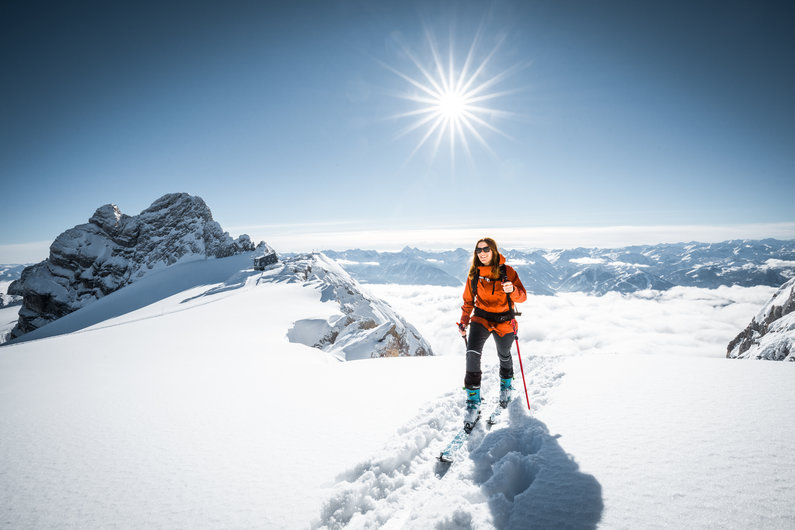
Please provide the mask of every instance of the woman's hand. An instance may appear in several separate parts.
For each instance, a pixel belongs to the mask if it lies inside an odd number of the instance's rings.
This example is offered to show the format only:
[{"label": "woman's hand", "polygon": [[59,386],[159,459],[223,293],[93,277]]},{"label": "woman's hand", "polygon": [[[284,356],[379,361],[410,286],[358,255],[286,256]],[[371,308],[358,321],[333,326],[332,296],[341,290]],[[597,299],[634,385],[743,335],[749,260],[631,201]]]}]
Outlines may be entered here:
[{"label": "woman's hand", "polygon": [[466,325],[462,324],[464,323],[458,322],[460,323],[457,323],[458,328],[461,335],[461,336],[466,337]]},{"label": "woman's hand", "polygon": [[502,287],[504,292],[508,294],[512,293],[514,291],[514,287],[511,281],[506,281],[502,283]]}]

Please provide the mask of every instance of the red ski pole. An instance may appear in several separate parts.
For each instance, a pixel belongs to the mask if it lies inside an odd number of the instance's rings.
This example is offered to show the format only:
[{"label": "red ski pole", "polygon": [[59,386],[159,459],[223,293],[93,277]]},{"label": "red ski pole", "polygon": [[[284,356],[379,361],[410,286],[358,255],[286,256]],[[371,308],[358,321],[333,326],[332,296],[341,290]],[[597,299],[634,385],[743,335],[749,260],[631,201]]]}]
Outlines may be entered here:
[{"label": "red ski pole", "polygon": [[513,319],[512,324],[514,331],[516,343],[517,353],[519,359],[520,369],[522,376],[523,383],[527,404],[529,412],[531,410],[528,393],[527,389],[524,372],[522,364],[521,353],[519,348],[518,333],[518,327],[517,323],[515,319]]}]

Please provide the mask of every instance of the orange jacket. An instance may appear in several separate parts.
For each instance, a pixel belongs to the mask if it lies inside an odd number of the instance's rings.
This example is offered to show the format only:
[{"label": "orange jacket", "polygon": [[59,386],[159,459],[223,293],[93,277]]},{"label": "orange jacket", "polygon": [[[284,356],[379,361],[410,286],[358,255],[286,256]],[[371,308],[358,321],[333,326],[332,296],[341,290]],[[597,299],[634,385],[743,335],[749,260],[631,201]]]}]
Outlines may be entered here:
[{"label": "orange jacket", "polygon": [[[514,291],[508,295],[502,289],[502,283],[499,278],[492,278],[491,266],[479,266],[479,278],[477,284],[477,298],[473,295],[471,287],[471,278],[467,278],[463,295],[464,302],[462,309],[461,325],[467,326],[470,321],[480,323],[490,331],[496,331],[498,335],[503,336],[514,331],[511,321],[498,323],[489,321],[478,316],[470,316],[476,306],[483,310],[494,313],[501,313],[509,310],[508,299],[509,295],[514,304],[521,303],[527,300],[527,293],[517,274],[513,268],[505,265],[508,280],[514,285]],[[505,264],[505,258],[501,254],[500,259],[500,265]]]}]

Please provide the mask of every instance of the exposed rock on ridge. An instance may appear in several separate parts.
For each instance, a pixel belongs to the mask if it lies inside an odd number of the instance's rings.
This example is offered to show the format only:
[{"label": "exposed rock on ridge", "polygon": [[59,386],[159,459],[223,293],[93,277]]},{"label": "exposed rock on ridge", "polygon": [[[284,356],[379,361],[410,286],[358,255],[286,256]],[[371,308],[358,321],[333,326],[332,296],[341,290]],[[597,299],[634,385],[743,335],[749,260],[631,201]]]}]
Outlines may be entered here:
[{"label": "exposed rock on ridge", "polygon": [[727,358],[747,358],[771,360],[782,360],[795,361],[795,277],[783,284],[770,301],[752,320],[745,330],[738,335],[727,347]]},{"label": "exposed rock on ridge", "polygon": [[20,278],[9,285],[8,294],[22,296],[23,300],[17,325],[11,333],[11,338],[15,338],[55,320],[131,283],[152,271],[183,261],[230,256],[241,252],[253,250],[254,246],[247,234],[234,240],[214,221],[210,210],[201,198],[182,193],[164,195],[137,216],[124,215],[115,205],[109,204],[99,207],[86,224],[79,225],[60,234],[51,245],[49,258],[24,270]]},{"label": "exposed rock on ridge", "polygon": [[411,356],[432,355],[431,347],[414,327],[407,322],[382,300],[364,294],[357,283],[335,262],[322,254],[310,254],[295,257],[285,261],[281,270],[274,276],[272,281],[301,282],[321,291],[321,301],[339,303],[340,313],[327,319],[307,319],[296,321],[288,333],[289,340],[318,348],[328,352],[342,360],[352,360],[376,357]]}]

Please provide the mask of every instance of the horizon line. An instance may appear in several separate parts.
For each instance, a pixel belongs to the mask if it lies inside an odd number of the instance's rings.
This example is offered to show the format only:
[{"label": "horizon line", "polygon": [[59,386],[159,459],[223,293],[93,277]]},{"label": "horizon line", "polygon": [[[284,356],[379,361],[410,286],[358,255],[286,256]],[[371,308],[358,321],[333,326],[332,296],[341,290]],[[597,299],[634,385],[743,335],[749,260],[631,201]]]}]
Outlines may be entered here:
[{"label": "horizon line", "polygon": [[599,227],[577,226],[499,228],[490,227],[442,228],[431,228],[336,230],[308,232],[297,230],[268,237],[255,226],[247,227],[255,230],[247,232],[253,241],[265,241],[278,252],[281,246],[284,252],[319,250],[344,250],[357,248],[369,250],[398,251],[406,247],[428,250],[453,250],[457,248],[468,248],[481,238],[488,237],[494,238],[502,249],[546,249],[555,250],[573,248],[619,248],[628,246],[688,243],[717,243],[733,240],[754,240],[775,239],[783,241],[795,240],[795,222],[724,225],[620,225]]},{"label": "horizon line", "polygon": [[[642,245],[701,243],[718,243],[735,240],[755,240],[774,239],[782,241],[795,240],[795,222],[691,225],[660,225],[568,226],[497,228],[493,227],[400,228],[311,230],[320,226],[333,227],[335,223],[312,223],[232,226],[237,235],[248,234],[254,242],[264,241],[277,251],[286,253],[329,250],[340,251],[354,249],[385,251],[399,251],[406,247],[424,250],[452,250],[469,247],[482,237],[493,237],[503,249],[538,249],[559,250],[577,248],[597,248],[608,249]],[[36,241],[25,243],[0,245],[0,264],[7,265],[37,263],[47,258],[52,241]],[[276,235],[263,233],[276,228],[282,233]]]}]

